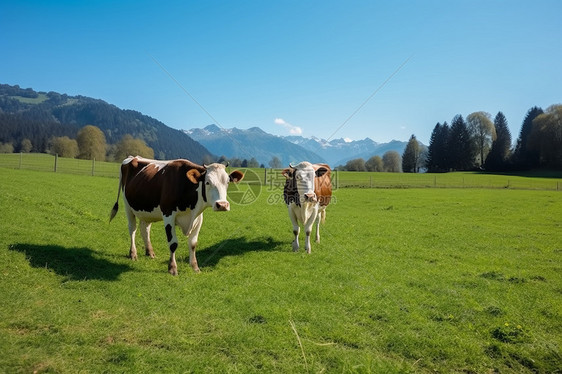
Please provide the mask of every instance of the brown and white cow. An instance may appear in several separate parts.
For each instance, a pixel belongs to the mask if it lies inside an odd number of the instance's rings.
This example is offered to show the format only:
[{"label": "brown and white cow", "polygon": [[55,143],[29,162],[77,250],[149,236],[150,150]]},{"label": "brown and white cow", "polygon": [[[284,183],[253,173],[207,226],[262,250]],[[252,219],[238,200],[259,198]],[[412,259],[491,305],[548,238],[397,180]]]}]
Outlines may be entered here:
[{"label": "brown and white cow", "polygon": [[298,238],[300,230],[300,223],[304,228],[306,236],[305,249],[307,253],[311,253],[310,235],[314,224],[316,221],[316,242],[320,242],[320,222],[325,222],[326,212],[326,208],[331,200],[332,193],[331,178],[330,180],[331,171],[329,166],[325,164],[312,164],[306,160],[296,165],[290,164],[290,168],[284,169],[282,173],[286,179],[284,190],[284,200],[288,207],[288,211],[290,219],[293,225],[293,232],[295,236],[292,246],[294,251],[299,251],[299,243]]},{"label": "brown and white cow", "polygon": [[119,194],[122,190],[131,241],[129,255],[131,259],[137,260],[137,253],[135,239],[138,218],[140,222],[141,234],[145,245],[146,255],[154,259],[154,253],[150,239],[150,230],[152,222],[163,221],[170,251],[168,270],[172,275],[177,275],[177,266],[175,258],[175,252],[178,246],[178,240],[176,234],[176,224],[182,229],[184,235],[188,236],[189,248],[189,262],[194,271],[199,272],[195,252],[199,233],[203,220],[203,211],[210,206],[216,211],[230,211],[230,206],[226,198],[229,181],[237,183],[245,176],[238,170],[227,175],[224,165],[215,163],[203,166],[184,159],[161,161],[129,156],[121,165],[119,188],[116,202],[111,212],[110,222],[118,211]]}]

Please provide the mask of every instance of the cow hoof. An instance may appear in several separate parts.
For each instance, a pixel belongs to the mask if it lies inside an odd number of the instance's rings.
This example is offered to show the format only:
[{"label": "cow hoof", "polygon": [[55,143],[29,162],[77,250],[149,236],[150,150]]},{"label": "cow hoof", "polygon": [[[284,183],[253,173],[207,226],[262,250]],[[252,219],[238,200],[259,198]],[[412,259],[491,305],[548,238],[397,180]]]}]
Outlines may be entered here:
[{"label": "cow hoof", "polygon": [[155,254],[153,253],[146,253],[146,256],[152,258],[150,259],[154,259],[155,258]]},{"label": "cow hoof", "polygon": [[128,256],[131,260],[136,261],[138,258],[136,254],[129,254],[129,256]]},{"label": "cow hoof", "polygon": [[177,267],[169,267],[168,271],[171,275],[176,276],[178,275]]},{"label": "cow hoof", "polygon": [[201,271],[198,267],[193,269],[195,273],[200,273]]}]

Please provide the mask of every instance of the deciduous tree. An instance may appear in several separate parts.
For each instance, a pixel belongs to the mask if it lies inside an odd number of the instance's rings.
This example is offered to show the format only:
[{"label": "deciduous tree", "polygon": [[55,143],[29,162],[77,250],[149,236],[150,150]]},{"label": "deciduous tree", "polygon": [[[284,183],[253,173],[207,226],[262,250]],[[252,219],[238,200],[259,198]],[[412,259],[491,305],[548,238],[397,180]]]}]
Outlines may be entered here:
[{"label": "deciduous tree", "polygon": [[547,109],[544,113],[537,116],[533,121],[533,127],[529,139],[528,147],[531,150],[539,152],[541,164],[550,167],[558,168],[562,167],[562,105],[553,105]]},{"label": "deciduous tree", "polygon": [[365,162],[365,166],[367,170],[367,171],[376,172],[381,172],[384,170],[383,166],[383,162],[381,157],[377,155],[371,157]]},{"label": "deciduous tree", "polygon": [[399,153],[395,151],[388,151],[382,156],[384,171],[387,172],[401,172],[401,157]]},{"label": "deciduous tree", "polygon": [[79,152],[77,141],[74,139],[70,139],[67,135],[62,137],[55,137],[51,139],[50,143],[49,152],[52,154],[57,154],[61,157],[74,158],[78,156]]},{"label": "deciduous tree", "polygon": [[474,143],[477,157],[477,165],[481,167],[484,162],[485,158],[491,147],[493,141],[495,140],[496,136],[495,128],[489,113],[481,111],[472,113],[467,116],[467,128]]},{"label": "deciduous tree", "polygon": [[20,151],[24,153],[30,153],[33,147],[31,140],[27,138],[25,138],[21,141],[20,150]]},{"label": "deciduous tree", "polygon": [[154,150],[150,147],[141,139],[137,139],[127,133],[116,146],[115,159],[116,161],[120,161],[124,159],[130,155],[135,156],[140,156],[151,159],[154,158]]},{"label": "deciduous tree", "polygon": [[91,125],[87,125],[79,131],[76,139],[79,147],[79,158],[84,159],[93,159],[104,162],[106,153],[106,139],[104,134],[98,127]]},{"label": "deciduous tree", "polygon": [[353,159],[348,161],[345,166],[345,170],[352,171],[366,171],[365,162],[366,161],[362,158],[356,158],[358,159]]},{"label": "deciduous tree", "polygon": [[269,161],[269,165],[271,168],[278,169],[283,167],[282,163],[278,156],[273,156],[271,160]]}]

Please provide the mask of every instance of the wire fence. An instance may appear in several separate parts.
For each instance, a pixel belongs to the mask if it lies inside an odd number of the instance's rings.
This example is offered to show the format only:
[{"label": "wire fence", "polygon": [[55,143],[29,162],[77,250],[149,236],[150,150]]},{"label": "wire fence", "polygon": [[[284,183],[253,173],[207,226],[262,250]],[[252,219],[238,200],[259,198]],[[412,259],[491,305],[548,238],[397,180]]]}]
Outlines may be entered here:
[{"label": "wire fence", "polygon": [[119,170],[120,164],[115,162],[102,162],[94,160],[85,160],[79,159],[58,157],[57,155],[53,155],[37,153],[13,153],[9,154],[0,154],[0,165],[5,168],[22,169],[70,174],[87,175],[109,177],[119,177]]},{"label": "wire fence", "polygon": [[[334,170],[331,176],[332,185],[333,189],[348,188],[477,188],[547,190],[562,191],[562,178],[556,177],[551,178],[531,177],[512,175],[503,175],[476,173],[445,173],[441,174],[419,173],[387,173],[365,172],[348,172]],[[16,169],[23,169],[70,174],[97,176],[119,178],[120,163],[57,157],[59,156],[54,155],[34,153],[9,153],[0,155],[0,167]],[[245,183],[274,189],[282,188],[286,179],[282,174],[282,169],[251,169],[239,168],[246,173]]]}]

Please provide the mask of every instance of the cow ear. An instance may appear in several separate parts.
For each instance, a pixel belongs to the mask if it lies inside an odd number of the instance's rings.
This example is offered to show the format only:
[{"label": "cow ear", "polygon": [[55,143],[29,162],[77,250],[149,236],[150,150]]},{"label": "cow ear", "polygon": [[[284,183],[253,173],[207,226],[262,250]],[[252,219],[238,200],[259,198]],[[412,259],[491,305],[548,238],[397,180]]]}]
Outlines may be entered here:
[{"label": "cow ear", "polygon": [[319,167],[321,168],[318,168],[315,172],[316,177],[320,177],[324,175],[328,170],[328,169],[324,167]]},{"label": "cow ear", "polygon": [[291,168],[287,168],[282,171],[282,175],[287,179],[291,179],[292,177],[293,172]]},{"label": "cow ear", "polygon": [[198,184],[201,179],[202,175],[197,169],[190,169],[186,174],[187,178],[194,184]]},{"label": "cow ear", "polygon": [[237,170],[231,172],[229,176],[230,181],[236,183],[240,182],[244,177],[244,174],[241,172]]}]

